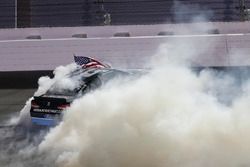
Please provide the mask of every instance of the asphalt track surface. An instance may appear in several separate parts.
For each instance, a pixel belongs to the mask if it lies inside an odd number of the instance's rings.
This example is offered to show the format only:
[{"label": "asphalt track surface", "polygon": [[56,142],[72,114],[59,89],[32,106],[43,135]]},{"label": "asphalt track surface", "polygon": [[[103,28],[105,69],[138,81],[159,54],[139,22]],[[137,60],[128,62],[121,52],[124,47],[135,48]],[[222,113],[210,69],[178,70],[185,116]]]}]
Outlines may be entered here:
[{"label": "asphalt track surface", "polygon": [[47,164],[43,164],[42,161],[38,161],[39,157],[34,156],[30,157],[24,157],[18,152],[26,147],[30,144],[35,145],[39,144],[43,138],[41,136],[45,135],[48,129],[39,129],[35,128],[25,125],[10,125],[8,121],[12,118],[19,116],[20,111],[24,107],[27,100],[32,97],[36,89],[31,88],[29,89],[0,89],[0,167],[22,167],[29,166],[34,167],[32,166],[41,167],[49,165]]},{"label": "asphalt track surface", "polygon": [[18,114],[20,111],[24,106],[26,101],[31,97],[32,97],[35,91],[35,89],[0,89],[0,125],[3,125],[7,119],[8,120],[13,114]]}]

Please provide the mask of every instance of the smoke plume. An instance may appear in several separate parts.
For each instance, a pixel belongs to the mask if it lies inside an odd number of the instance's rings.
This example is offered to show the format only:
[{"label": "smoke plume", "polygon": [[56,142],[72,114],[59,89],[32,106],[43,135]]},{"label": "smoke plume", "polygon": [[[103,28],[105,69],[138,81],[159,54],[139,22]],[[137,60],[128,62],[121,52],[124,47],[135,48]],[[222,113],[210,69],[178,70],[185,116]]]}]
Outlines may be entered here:
[{"label": "smoke plume", "polygon": [[248,81],[241,85],[236,83],[236,79],[226,74],[221,74],[211,70],[205,70],[197,74],[189,67],[191,57],[206,51],[206,46],[201,47],[194,42],[179,41],[177,46],[174,42],[162,45],[159,50],[153,58],[151,71],[135,80],[122,84],[109,85],[90,93],[75,101],[65,113],[63,121],[50,131],[38,148],[39,153],[48,155],[54,159],[56,166],[75,167],[95,167],[99,166],[106,167],[114,166],[127,167],[149,167],[153,166],[162,167],[168,166],[175,167],[186,166],[195,167],[203,166],[207,167],[218,166],[250,166],[250,161],[248,155],[250,151],[248,144],[250,137],[250,124],[248,119],[250,115],[248,111],[250,98]]},{"label": "smoke plume", "polygon": [[[236,77],[230,74],[213,70],[204,70],[196,73],[190,66],[194,64],[193,60],[208,51],[213,45],[213,41],[206,41],[206,38],[174,38],[160,46],[150,62],[151,69],[137,79],[125,80],[121,79],[113,81],[99,89],[93,91],[74,101],[64,113],[62,122],[57,126],[44,132],[36,134],[37,138],[30,140],[16,140],[20,149],[17,153],[9,153],[16,160],[12,162],[5,154],[1,153],[0,160],[4,162],[3,166],[49,166],[72,167],[166,167],[201,167],[211,167],[218,166],[223,167],[250,166],[250,148],[249,144],[250,134],[249,110],[250,106],[250,81],[245,78],[239,83]],[[58,80],[62,81],[57,88],[66,89],[73,89],[77,83],[69,79],[67,75],[76,68],[75,64],[55,69],[55,78],[44,77],[39,80],[39,88],[35,95],[42,95]],[[17,122],[26,122],[28,117],[30,105],[30,99],[21,113],[21,117]],[[207,30],[202,29],[203,33]],[[182,31],[189,32],[186,29]]]}]

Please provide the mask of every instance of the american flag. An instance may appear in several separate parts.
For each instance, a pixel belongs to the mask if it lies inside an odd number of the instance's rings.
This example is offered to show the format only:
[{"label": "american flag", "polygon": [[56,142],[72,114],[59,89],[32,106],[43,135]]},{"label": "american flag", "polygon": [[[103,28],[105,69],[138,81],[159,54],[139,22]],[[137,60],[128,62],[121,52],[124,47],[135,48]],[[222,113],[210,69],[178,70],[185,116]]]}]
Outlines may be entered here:
[{"label": "american flag", "polygon": [[74,56],[74,60],[76,64],[82,66],[82,68],[92,68],[90,67],[94,68],[92,67],[99,68],[107,68],[107,66],[94,59],[88,57],[80,56]]}]

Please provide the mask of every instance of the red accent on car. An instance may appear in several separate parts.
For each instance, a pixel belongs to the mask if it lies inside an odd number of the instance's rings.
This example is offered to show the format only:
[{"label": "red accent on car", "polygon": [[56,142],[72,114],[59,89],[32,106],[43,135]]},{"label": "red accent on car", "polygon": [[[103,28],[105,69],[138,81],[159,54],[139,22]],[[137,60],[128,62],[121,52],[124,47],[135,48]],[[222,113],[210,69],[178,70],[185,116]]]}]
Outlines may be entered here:
[{"label": "red accent on car", "polygon": [[34,108],[39,108],[39,106],[33,99],[31,102],[31,107]]},{"label": "red accent on car", "polygon": [[70,106],[70,104],[65,104],[57,106],[58,109],[63,110]]}]

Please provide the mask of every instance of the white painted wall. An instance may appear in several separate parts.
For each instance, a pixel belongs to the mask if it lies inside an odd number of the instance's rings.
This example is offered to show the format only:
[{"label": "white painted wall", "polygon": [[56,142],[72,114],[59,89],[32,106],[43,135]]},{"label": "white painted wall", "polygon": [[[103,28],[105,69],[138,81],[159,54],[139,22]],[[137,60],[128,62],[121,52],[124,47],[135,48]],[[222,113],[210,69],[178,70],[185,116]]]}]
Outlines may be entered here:
[{"label": "white painted wall", "polygon": [[147,25],[137,25],[117,26],[113,26],[79,27],[63,27],[31,28],[6,29],[0,29],[0,40],[11,40],[24,39],[30,35],[40,35],[43,39],[66,38],[70,38],[74,34],[82,33],[86,33],[89,38],[98,37],[112,37],[114,33],[121,32],[129,32],[133,36],[153,36],[157,35],[160,31],[168,31],[173,32],[177,35],[190,34],[191,32],[186,30],[192,30],[192,33],[193,34],[204,34],[206,30],[214,29],[218,29],[220,32],[220,34],[250,33],[250,21],[246,22],[210,22],[186,24],[169,24]]},{"label": "white painted wall", "polygon": [[[123,68],[143,68],[148,59],[157,52],[158,47],[162,44],[174,40],[179,40],[188,42],[191,40],[199,46],[203,47],[202,43],[211,43],[206,53],[202,53],[198,56],[193,58],[192,61],[195,65],[204,66],[233,66],[250,65],[250,36],[248,33],[249,23],[224,23],[229,25],[220,30],[231,34],[203,35],[186,35],[164,36],[155,36],[159,30],[163,30],[164,25],[158,25],[151,30],[152,26],[116,26],[111,27],[60,28],[23,29],[11,30],[0,30],[0,71],[15,71],[38,70],[52,70],[57,66],[71,63],[73,60],[73,54],[88,56],[93,57],[112,64],[114,67]],[[133,37],[111,37],[114,32],[130,32]],[[42,35],[42,40],[28,40],[24,38],[29,34]],[[71,38],[71,34],[87,32],[89,38]],[[237,31],[232,28],[239,24],[242,24],[241,29],[239,26]],[[181,24],[176,27],[182,27],[185,24]],[[172,28],[176,25],[167,25]],[[237,32],[242,34],[234,34]],[[216,23],[222,25],[223,23]]]}]

